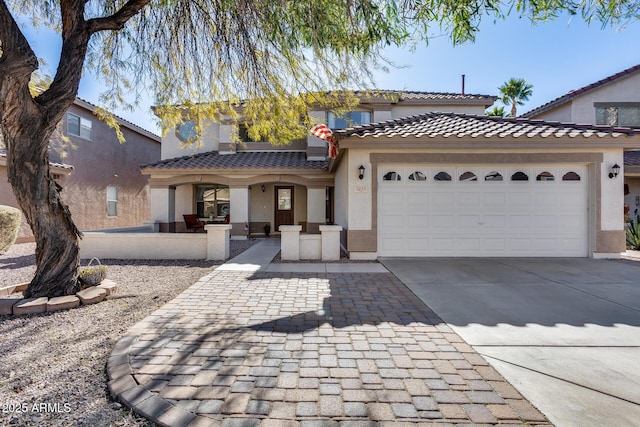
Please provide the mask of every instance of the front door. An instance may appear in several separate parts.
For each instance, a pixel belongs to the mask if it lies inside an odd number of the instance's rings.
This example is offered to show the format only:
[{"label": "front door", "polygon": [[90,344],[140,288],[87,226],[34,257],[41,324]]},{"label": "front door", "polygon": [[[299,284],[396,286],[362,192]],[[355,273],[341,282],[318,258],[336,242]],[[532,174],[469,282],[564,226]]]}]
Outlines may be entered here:
[{"label": "front door", "polygon": [[288,186],[286,187],[276,187],[275,190],[275,231],[279,231],[279,225],[294,225],[294,186]]}]

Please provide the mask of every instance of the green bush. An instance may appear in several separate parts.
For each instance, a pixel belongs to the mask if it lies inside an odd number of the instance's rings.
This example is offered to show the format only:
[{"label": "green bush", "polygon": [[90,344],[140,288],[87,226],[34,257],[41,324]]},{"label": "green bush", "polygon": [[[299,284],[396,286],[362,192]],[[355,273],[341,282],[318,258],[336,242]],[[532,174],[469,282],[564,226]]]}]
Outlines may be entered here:
[{"label": "green bush", "polygon": [[20,227],[22,214],[19,209],[8,206],[0,205],[0,254],[6,253],[16,241]]},{"label": "green bush", "polygon": [[640,250],[640,216],[637,216],[635,221],[631,219],[630,223],[625,225],[626,235],[626,243],[627,249],[634,250]]}]

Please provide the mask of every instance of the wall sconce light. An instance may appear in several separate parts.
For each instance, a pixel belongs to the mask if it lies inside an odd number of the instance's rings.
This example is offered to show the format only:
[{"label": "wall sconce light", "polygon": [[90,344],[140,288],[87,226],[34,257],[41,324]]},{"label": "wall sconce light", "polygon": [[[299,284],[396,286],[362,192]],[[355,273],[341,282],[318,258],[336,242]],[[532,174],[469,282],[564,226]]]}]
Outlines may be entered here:
[{"label": "wall sconce light", "polygon": [[358,170],[359,170],[359,179],[362,180],[364,176],[365,168],[363,165],[361,165]]},{"label": "wall sconce light", "polygon": [[611,171],[609,174],[609,178],[612,179],[618,176],[618,175],[620,171],[620,166],[616,163],[611,167]]},{"label": "wall sconce light", "polygon": [[265,185],[262,185],[261,187],[261,191],[264,192],[265,192]]}]

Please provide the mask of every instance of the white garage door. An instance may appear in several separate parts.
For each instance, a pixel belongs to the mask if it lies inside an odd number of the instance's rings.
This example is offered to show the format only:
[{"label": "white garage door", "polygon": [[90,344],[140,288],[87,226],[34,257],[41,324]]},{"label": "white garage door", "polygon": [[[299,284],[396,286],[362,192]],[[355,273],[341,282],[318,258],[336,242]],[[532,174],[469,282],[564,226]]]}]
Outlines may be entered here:
[{"label": "white garage door", "polygon": [[587,257],[588,245],[588,181],[586,165],[522,166],[467,166],[381,165],[378,170],[378,256],[477,256],[518,257],[522,256],[575,257]]}]

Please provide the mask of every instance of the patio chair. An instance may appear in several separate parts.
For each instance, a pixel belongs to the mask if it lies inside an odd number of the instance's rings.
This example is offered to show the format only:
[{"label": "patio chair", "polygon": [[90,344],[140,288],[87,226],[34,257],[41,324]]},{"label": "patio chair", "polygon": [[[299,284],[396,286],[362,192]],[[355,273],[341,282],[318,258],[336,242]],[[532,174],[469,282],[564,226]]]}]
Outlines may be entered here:
[{"label": "patio chair", "polygon": [[204,230],[204,228],[205,224],[198,219],[197,215],[193,214],[188,214],[183,216],[187,230],[191,230],[195,232],[199,230]]}]

